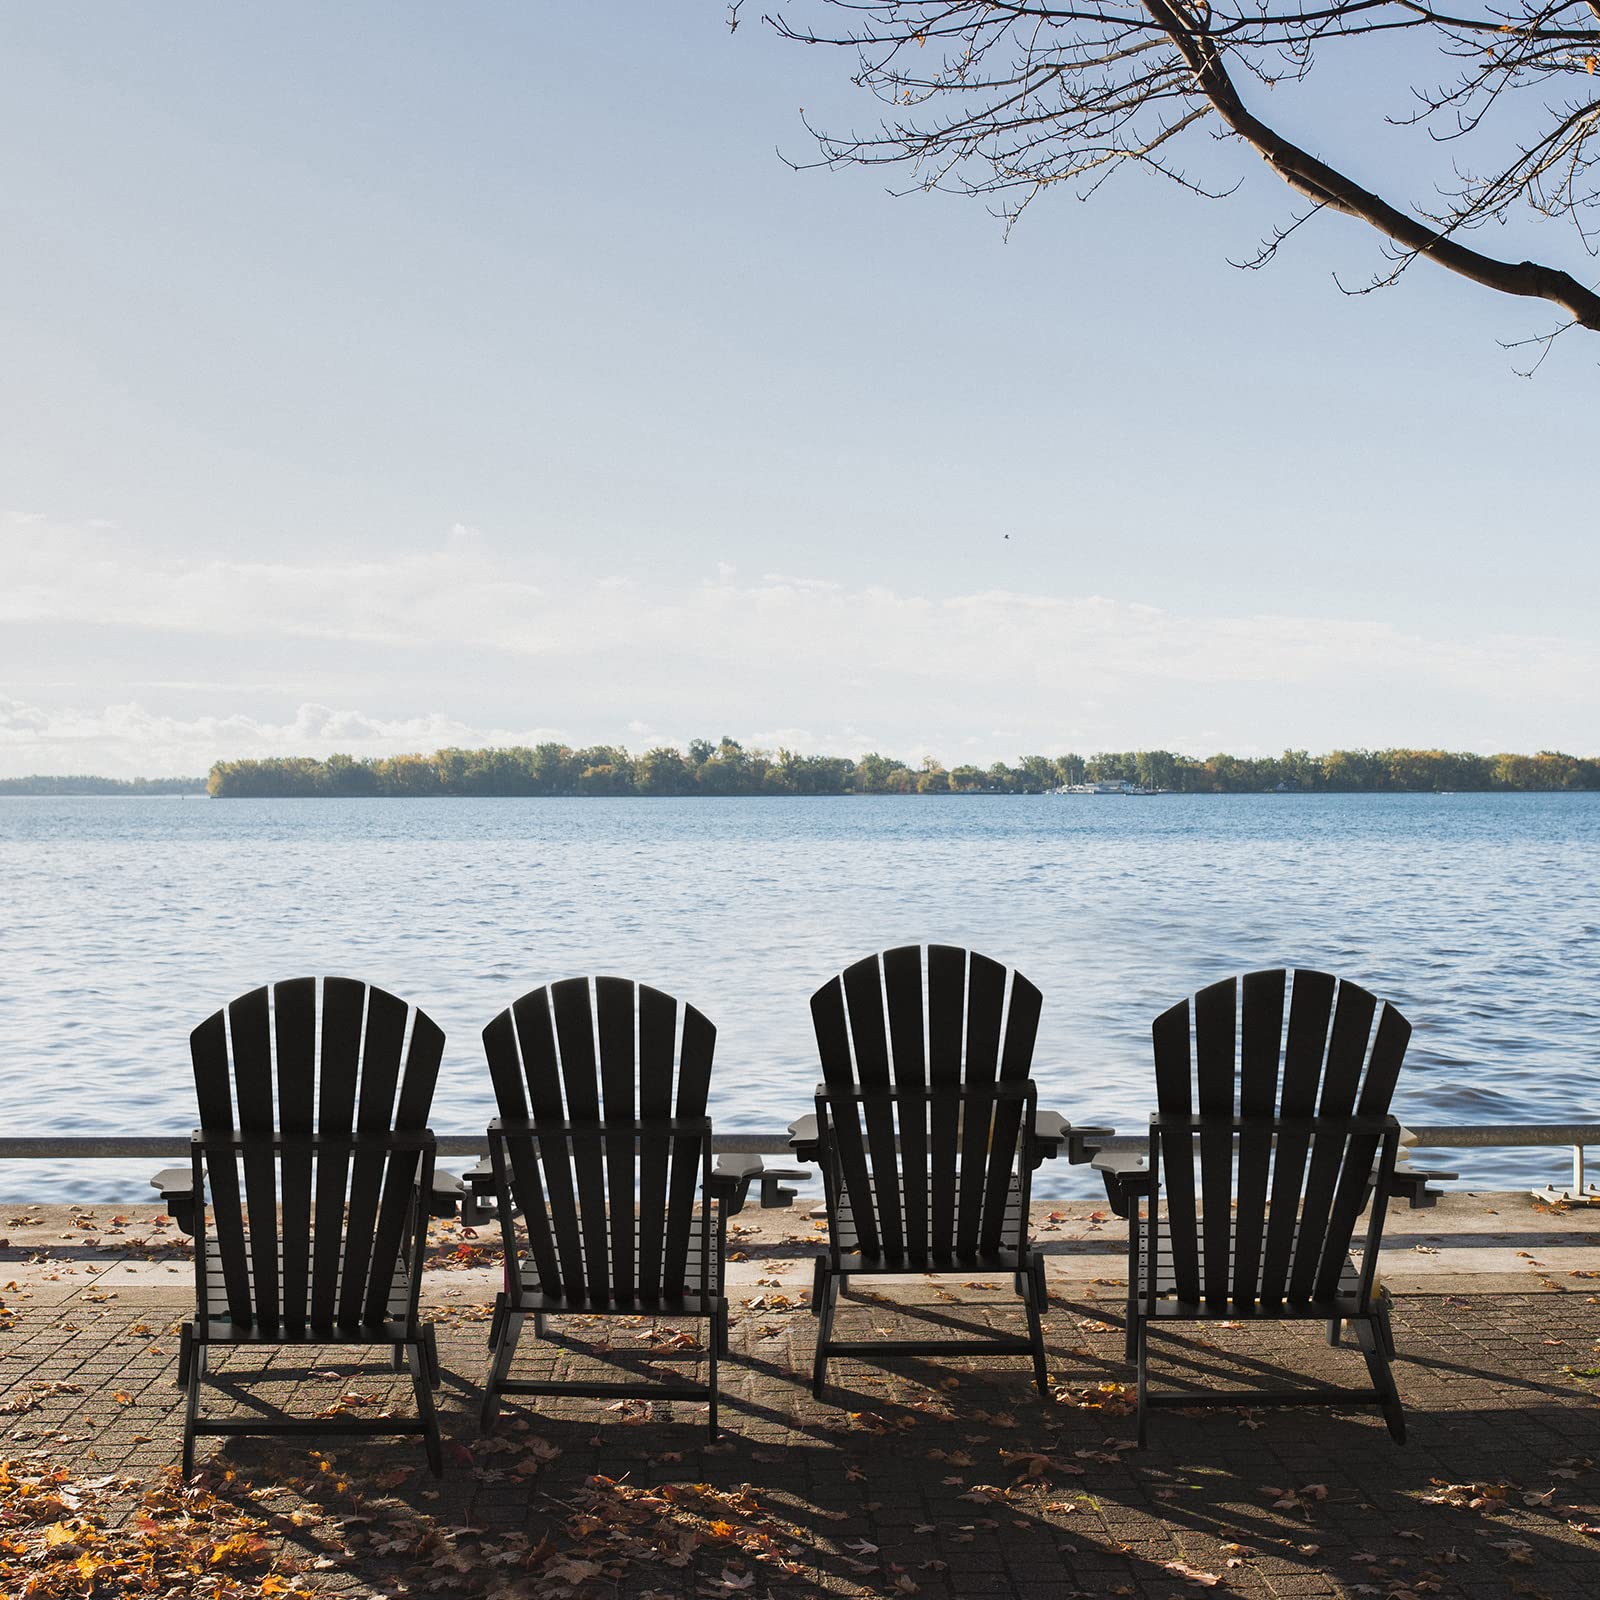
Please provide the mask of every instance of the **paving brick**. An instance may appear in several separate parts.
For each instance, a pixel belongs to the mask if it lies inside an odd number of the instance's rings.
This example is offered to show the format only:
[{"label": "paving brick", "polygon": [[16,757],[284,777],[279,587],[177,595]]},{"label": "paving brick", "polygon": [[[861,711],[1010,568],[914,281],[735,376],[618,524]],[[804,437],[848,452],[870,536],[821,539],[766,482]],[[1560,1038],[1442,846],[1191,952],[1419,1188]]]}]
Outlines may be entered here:
[{"label": "paving brick", "polygon": [[[1447,1295],[1406,1296],[1395,1321],[1412,1442],[1398,1449],[1371,1411],[1159,1412],[1148,1451],[1117,1451],[1133,1437],[1125,1397],[1093,1386],[1127,1381],[1118,1334],[1086,1336],[1081,1325],[1111,1315],[1105,1302],[1059,1296],[1047,1320],[1052,1370],[1069,1401],[1041,1404],[1023,1361],[921,1360],[896,1367],[839,1362],[826,1402],[812,1401],[807,1378],[814,1322],[801,1311],[739,1318],[724,1371],[723,1439],[708,1448],[702,1407],[681,1403],[611,1410],[600,1400],[508,1407],[500,1434],[514,1444],[536,1435],[561,1451],[528,1480],[508,1476],[476,1430],[477,1384],[487,1360],[481,1306],[463,1297],[441,1311],[442,1412],[450,1471],[435,1484],[413,1440],[200,1441],[201,1462],[236,1475],[227,1493],[261,1492],[280,1520],[298,1507],[359,1533],[361,1520],[426,1519],[462,1561],[434,1570],[372,1552],[367,1539],[353,1566],[316,1571],[302,1550],[299,1581],[319,1595],[488,1594],[512,1567],[495,1562],[548,1536],[559,1544],[596,1473],[643,1490],[747,1492],[786,1533],[794,1572],[703,1544],[684,1568],[640,1560],[596,1593],[702,1596],[754,1573],[753,1595],[894,1595],[989,1595],[1035,1600],[1124,1592],[1153,1600],[1199,1593],[1170,1562],[1221,1575],[1227,1594],[1317,1600],[1434,1575],[1446,1600],[1542,1593],[1556,1600],[1596,1593],[1600,1540],[1576,1530],[1600,1522],[1595,1384],[1562,1370],[1593,1365],[1600,1307],[1588,1294],[1473,1294],[1467,1307]],[[15,1316],[0,1349],[0,1455],[57,1463],[78,1480],[114,1476],[112,1527],[178,1457],[183,1396],[172,1381],[182,1289],[131,1284],[109,1294],[8,1294]],[[358,1408],[409,1407],[409,1384],[377,1356],[290,1350],[228,1353],[216,1361],[208,1413],[268,1406],[307,1416],[342,1400]],[[1336,1382],[1362,1381],[1359,1355],[1327,1347],[1314,1327],[1251,1326],[1157,1339],[1157,1381],[1232,1382],[1264,1367]],[[648,1360],[648,1328],[581,1319],[543,1347],[526,1338],[522,1368],[562,1375]],[[903,1337],[925,1316],[1007,1326],[1006,1305],[953,1306],[929,1294],[853,1303],[851,1312]],[[1511,1485],[1498,1510],[1427,1504],[1449,1484]],[[1048,1457],[1046,1477],[1030,1480],[1020,1458]],[[314,1484],[316,1448],[336,1465]],[[702,1351],[655,1369],[700,1367]],[[293,1557],[286,1521],[271,1536]],[[1268,1490],[1303,1491],[1289,1508]]]}]

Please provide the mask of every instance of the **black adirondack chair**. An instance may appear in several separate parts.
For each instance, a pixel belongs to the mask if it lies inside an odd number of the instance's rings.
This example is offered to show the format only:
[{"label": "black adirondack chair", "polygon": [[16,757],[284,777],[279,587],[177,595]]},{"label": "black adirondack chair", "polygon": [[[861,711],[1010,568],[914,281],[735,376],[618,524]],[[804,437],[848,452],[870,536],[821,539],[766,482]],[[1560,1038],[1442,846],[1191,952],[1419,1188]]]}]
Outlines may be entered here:
[{"label": "black adirondack chair", "polygon": [[[817,1086],[815,1113],[791,1125],[791,1149],[821,1167],[829,1226],[828,1250],[816,1260],[812,1311],[819,1318],[812,1389],[820,1398],[832,1355],[882,1357],[974,1351],[1031,1357],[1037,1387],[1049,1394],[1041,1315],[1047,1303],[1044,1265],[1027,1234],[1031,1173],[1065,1146],[1072,1161],[1087,1160],[1093,1139],[1109,1136],[1110,1128],[1074,1128],[1056,1113],[1040,1113],[1030,1069],[1042,996],[1025,977],[974,951],[937,945],[898,947],[855,963],[816,992],[810,1003],[825,1081]],[[841,1341],[831,1336],[838,1296],[852,1276],[976,1272],[1008,1273],[1023,1300],[1028,1336],[973,1339]]]},{"label": "black adirondack chair", "polygon": [[[190,1041],[200,1112],[189,1169],[173,1168],[153,1179],[174,1215],[195,1235],[196,1310],[180,1334],[179,1381],[187,1390],[183,1448],[183,1475],[191,1475],[197,1434],[421,1434],[433,1473],[443,1470],[432,1388],[439,1380],[433,1328],[418,1319],[418,1293],[434,1174],[435,1139],[426,1123],[445,1036],[423,1012],[376,987],[345,978],[302,978],[259,988],[237,999],[195,1028]],[[201,1387],[212,1345],[391,1345],[396,1369],[409,1362],[417,1403],[417,1418],[207,1419],[200,1414]]]},{"label": "black adirondack chair", "polygon": [[[725,1229],[744,1192],[740,1178],[711,1169],[711,1121],[705,1113],[716,1030],[698,1010],[648,986],[615,977],[567,979],[526,994],[489,1023],[482,1033],[500,1114],[489,1128],[490,1166],[505,1245],[505,1289],[496,1302],[481,1422],[492,1427],[503,1394],[677,1398],[709,1402],[709,1429],[717,1437],[718,1357],[726,1352]],[[629,1381],[589,1382],[512,1379],[509,1372],[526,1318],[533,1315],[536,1336],[544,1337],[546,1316],[564,1314],[701,1318],[709,1320],[707,1384]],[[515,1213],[526,1228],[526,1255],[516,1238]]]},{"label": "black adirondack chair", "polygon": [[[1109,1151],[1096,1158],[1129,1219],[1128,1355],[1138,1369],[1139,1440],[1145,1442],[1148,1412],[1158,1406],[1302,1403],[1378,1405],[1395,1440],[1404,1442],[1406,1420],[1390,1366],[1394,1354],[1388,1298],[1375,1276],[1386,1207],[1396,1192],[1424,1205],[1427,1174],[1395,1172],[1401,1128],[1388,1109],[1412,1028],[1402,1015],[1355,984],[1313,970],[1254,972],[1212,985],[1160,1015],[1153,1024],[1158,1110],[1151,1118],[1149,1158]],[[1150,1392],[1147,1337],[1153,1321],[1304,1319],[1326,1322],[1333,1344],[1345,1319],[1352,1324],[1371,1379],[1370,1389],[1318,1387]],[[1352,1259],[1352,1239],[1363,1211],[1367,1219],[1362,1258]]]}]

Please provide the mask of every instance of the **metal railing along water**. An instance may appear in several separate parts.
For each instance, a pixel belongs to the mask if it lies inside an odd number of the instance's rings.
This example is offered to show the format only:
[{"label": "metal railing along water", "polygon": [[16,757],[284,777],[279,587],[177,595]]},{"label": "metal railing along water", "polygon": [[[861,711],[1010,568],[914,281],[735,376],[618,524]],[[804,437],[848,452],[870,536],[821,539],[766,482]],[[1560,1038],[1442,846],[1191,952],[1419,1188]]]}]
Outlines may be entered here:
[{"label": "metal railing along water", "polygon": [[[1568,1147],[1572,1156],[1571,1188],[1558,1191],[1554,1186],[1533,1192],[1545,1199],[1600,1202],[1600,1189],[1586,1182],[1585,1147],[1600,1144],[1600,1122],[1546,1124],[1478,1124],[1406,1125],[1404,1143],[1411,1149],[1544,1148]],[[188,1132],[177,1135],[60,1135],[0,1136],[0,1160],[39,1161],[80,1160],[168,1160],[188,1158]],[[714,1154],[755,1157],[783,1156],[793,1161],[787,1131],[740,1131],[715,1134],[711,1144]],[[480,1155],[488,1148],[485,1136],[475,1134],[439,1134],[437,1155],[447,1160]],[[1129,1134],[1094,1141],[1100,1148],[1138,1151],[1147,1148],[1146,1136]]]}]

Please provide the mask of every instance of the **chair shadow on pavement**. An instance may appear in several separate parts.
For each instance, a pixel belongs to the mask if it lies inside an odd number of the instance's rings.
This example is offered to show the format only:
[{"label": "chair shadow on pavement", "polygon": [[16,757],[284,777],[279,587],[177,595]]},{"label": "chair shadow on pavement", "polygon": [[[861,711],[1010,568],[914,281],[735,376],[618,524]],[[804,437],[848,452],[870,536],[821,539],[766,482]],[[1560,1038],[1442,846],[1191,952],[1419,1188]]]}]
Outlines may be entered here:
[{"label": "chair shadow on pavement", "polygon": [[[1600,1441],[1593,1379],[1600,1299],[1574,1294],[1404,1297],[1395,1324],[1411,1442],[1395,1447],[1375,1410],[1163,1410],[1138,1452],[1120,1326],[1104,1300],[1057,1296],[1046,1320],[1052,1400],[1037,1396],[1026,1358],[837,1359],[822,1403],[809,1394],[815,1322],[803,1309],[741,1308],[723,1373],[721,1438],[707,1444],[704,1405],[679,1401],[513,1400],[489,1437],[476,1426],[489,1325],[483,1305],[439,1307],[446,1476],[434,1480],[414,1439],[207,1440],[191,1513],[203,1529],[208,1503],[256,1531],[298,1592],[514,1600],[521,1596],[909,1595],[1053,1600],[1124,1594],[1150,1600],[1204,1592],[1259,1596],[1589,1600],[1600,1549]],[[66,1306],[19,1300],[0,1346],[0,1460],[44,1462],[92,1492],[109,1540],[139,1524],[143,1493],[168,1480],[178,1458],[182,1395],[173,1383],[172,1305],[128,1297]],[[304,1416],[410,1409],[409,1383],[378,1354],[235,1349],[215,1362],[215,1405]],[[1299,1379],[1346,1383],[1358,1354],[1329,1348],[1316,1325],[1160,1330],[1151,1367],[1159,1383],[1220,1385],[1292,1371]],[[524,1370],[598,1376],[704,1367],[704,1325],[572,1319],[518,1351]],[[846,1332],[951,1333],[1015,1326],[1009,1287],[952,1303],[919,1283],[915,1305],[868,1293],[845,1303]]]},{"label": "chair shadow on pavement", "polygon": [[[448,1330],[443,1339],[447,1477],[435,1483],[409,1444],[339,1444],[319,1454],[232,1440],[219,1455],[238,1475],[218,1492],[248,1499],[267,1481],[287,1485],[272,1498],[312,1519],[274,1521],[309,1570],[328,1560],[344,1584],[467,1596],[657,1594],[1013,1595],[1029,1600],[1108,1595],[1240,1594],[1567,1597],[1592,1594],[1600,1477],[1584,1450],[1597,1444],[1592,1397],[1499,1324],[1455,1361],[1399,1319],[1400,1374],[1412,1442],[1395,1447],[1375,1410],[1165,1410],[1154,1422],[1149,1449],[1136,1451],[1120,1329],[1104,1322],[1100,1303],[1056,1301],[1048,1324],[1054,1401],[1036,1396],[1025,1360],[920,1357],[881,1363],[840,1358],[823,1403],[809,1396],[810,1316],[743,1313],[724,1372],[722,1437],[706,1444],[702,1406],[680,1402],[512,1401],[491,1438],[475,1428],[476,1383],[484,1356],[481,1324]],[[1207,1327],[1203,1339],[1162,1331],[1152,1366],[1165,1384],[1220,1384],[1292,1370],[1314,1381],[1343,1382],[1356,1351],[1328,1349],[1318,1328]],[[574,1371],[597,1359],[635,1371],[658,1364],[662,1352],[606,1329],[575,1327],[529,1356]],[[1015,1310],[997,1297],[993,1305],[855,1303],[852,1315],[966,1331],[992,1326]],[[1594,1307],[1560,1305],[1571,1351],[1600,1335]],[[328,1529],[353,1552],[329,1557]],[[671,1362],[703,1361],[704,1350],[680,1349]],[[1532,1322],[1555,1328],[1547,1302]]]}]

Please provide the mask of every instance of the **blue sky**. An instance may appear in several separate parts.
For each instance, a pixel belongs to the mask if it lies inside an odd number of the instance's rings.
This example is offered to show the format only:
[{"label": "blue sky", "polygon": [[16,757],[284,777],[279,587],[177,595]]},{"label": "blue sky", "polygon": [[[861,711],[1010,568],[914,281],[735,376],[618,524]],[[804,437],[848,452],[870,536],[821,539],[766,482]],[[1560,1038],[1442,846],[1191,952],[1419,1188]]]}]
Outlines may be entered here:
[{"label": "blue sky", "polygon": [[[1064,195],[1037,204],[1009,239],[976,201],[887,195],[884,173],[790,172],[775,152],[810,155],[798,108],[835,127],[872,118],[840,55],[782,44],[750,17],[730,36],[719,5],[472,5],[208,8],[11,7],[0,13],[0,348],[0,771],[199,772],[221,755],[390,750],[542,737],[639,745],[727,733],[752,743],[988,760],[1026,752],[1164,745],[1197,753],[1385,743],[1596,750],[1594,344],[1571,334],[1532,382],[1498,345],[1550,327],[1551,315],[1418,266],[1395,291],[1353,300],[1336,289],[1381,267],[1375,240],[1355,224],[1319,218],[1263,273],[1230,268],[1292,204],[1247,152],[1202,145],[1194,159],[1244,185],[1220,205],[1131,174],[1083,205]],[[1391,162],[1423,193],[1415,136],[1376,143],[1355,115],[1396,85],[1336,78],[1305,111],[1325,150],[1377,183]],[[1596,273],[1555,228],[1484,240]]]}]

